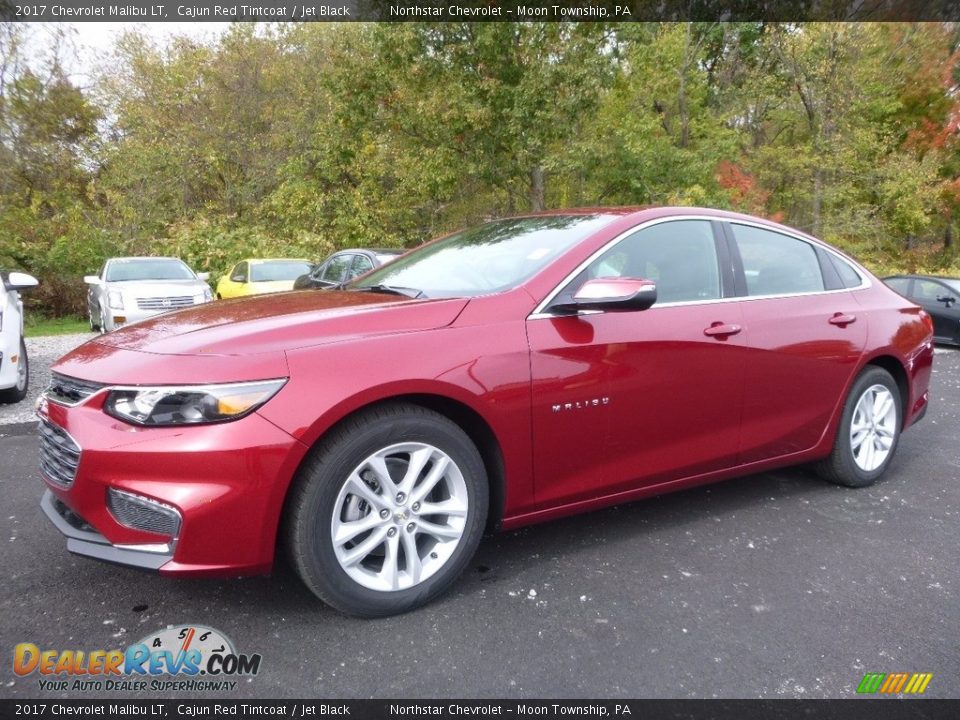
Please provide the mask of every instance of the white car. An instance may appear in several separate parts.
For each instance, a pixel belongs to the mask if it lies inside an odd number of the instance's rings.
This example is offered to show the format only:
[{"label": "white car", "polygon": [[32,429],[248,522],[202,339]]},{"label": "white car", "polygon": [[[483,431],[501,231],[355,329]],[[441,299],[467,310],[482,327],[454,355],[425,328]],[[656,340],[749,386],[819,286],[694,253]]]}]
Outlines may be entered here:
[{"label": "white car", "polygon": [[171,257],[124,257],[107,259],[97,275],[84,276],[84,280],[88,285],[88,313],[91,330],[104,332],[166,312],[212,301],[212,291],[207,283],[208,273],[196,273],[180,259]]},{"label": "white car", "polygon": [[0,291],[0,403],[14,403],[26,398],[29,382],[29,366],[26,347],[23,337],[23,306],[19,291],[37,286],[38,282],[34,277],[20,272],[0,273],[2,284]]}]

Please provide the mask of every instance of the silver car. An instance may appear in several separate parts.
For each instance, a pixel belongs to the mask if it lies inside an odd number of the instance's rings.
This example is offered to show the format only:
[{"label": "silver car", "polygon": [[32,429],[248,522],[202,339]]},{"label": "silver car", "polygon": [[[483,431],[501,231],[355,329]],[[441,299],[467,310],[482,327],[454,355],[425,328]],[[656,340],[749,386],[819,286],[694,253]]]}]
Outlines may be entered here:
[{"label": "silver car", "polygon": [[207,283],[208,273],[196,273],[180,259],[169,257],[126,257],[108,259],[103,265],[98,275],[85,276],[84,281],[89,285],[87,303],[91,330],[105,332],[166,312],[207,302],[212,299],[212,291]]}]

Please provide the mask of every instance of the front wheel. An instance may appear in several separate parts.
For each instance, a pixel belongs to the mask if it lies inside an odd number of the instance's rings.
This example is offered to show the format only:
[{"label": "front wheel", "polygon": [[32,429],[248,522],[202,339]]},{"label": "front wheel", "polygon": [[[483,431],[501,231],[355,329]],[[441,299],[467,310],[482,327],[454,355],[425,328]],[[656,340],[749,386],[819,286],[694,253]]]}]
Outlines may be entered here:
[{"label": "front wheel", "polygon": [[856,379],[846,400],[831,455],[816,465],[819,474],[829,481],[850,487],[865,487],[871,485],[884,473],[891,462],[897,448],[902,422],[902,412],[900,392],[892,376],[884,369],[870,365]]},{"label": "front wheel", "polygon": [[379,617],[405,612],[428,602],[450,586],[474,554],[485,526],[488,503],[488,482],[483,462],[474,444],[462,429],[442,415],[416,405],[394,404],[366,411],[350,419],[326,438],[300,470],[286,507],[286,542],[294,566],[307,587],[326,602],[344,613],[365,617]]},{"label": "front wheel", "polygon": [[17,366],[17,374],[15,385],[11,388],[0,390],[0,403],[8,404],[19,402],[25,398],[28,392],[29,386],[29,364],[26,346],[22,337],[20,341],[19,356]]}]

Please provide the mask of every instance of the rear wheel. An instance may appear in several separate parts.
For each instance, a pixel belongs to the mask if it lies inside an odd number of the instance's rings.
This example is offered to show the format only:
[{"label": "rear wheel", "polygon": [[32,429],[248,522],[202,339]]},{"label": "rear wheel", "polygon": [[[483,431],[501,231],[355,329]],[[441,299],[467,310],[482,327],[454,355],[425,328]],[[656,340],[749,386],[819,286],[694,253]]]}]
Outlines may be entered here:
[{"label": "rear wheel", "polygon": [[29,386],[29,364],[26,347],[23,338],[21,338],[17,366],[17,374],[15,384],[12,388],[0,390],[0,403],[6,404],[19,402],[25,398],[28,392]]},{"label": "rear wheel", "polygon": [[846,400],[831,455],[816,465],[817,472],[829,481],[850,487],[865,487],[874,483],[886,470],[895,455],[902,424],[902,412],[899,388],[891,375],[881,367],[869,366],[857,377]]},{"label": "rear wheel", "polygon": [[287,502],[286,541],[293,565],[308,588],[330,605],[345,613],[368,618],[402,613],[425,604],[448,588],[473,556],[484,529],[488,503],[487,477],[480,455],[468,436],[447,418],[419,406],[397,404],[366,411],[350,419],[325,439],[301,470]]}]

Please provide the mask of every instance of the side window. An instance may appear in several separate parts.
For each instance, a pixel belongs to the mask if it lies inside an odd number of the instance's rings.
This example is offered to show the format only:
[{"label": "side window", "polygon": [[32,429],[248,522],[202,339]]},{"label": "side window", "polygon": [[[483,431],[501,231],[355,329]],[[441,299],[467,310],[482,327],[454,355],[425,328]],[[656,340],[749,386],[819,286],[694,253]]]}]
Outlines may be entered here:
[{"label": "side window", "polygon": [[717,299],[721,297],[720,270],[711,222],[704,220],[676,220],[657,224],[643,229],[625,238],[594,261],[558,298],[567,292],[574,293],[585,280],[601,277],[628,277],[654,280],[657,284],[658,303],[683,302]]},{"label": "side window", "polygon": [[914,279],[914,296],[919,300],[934,303],[938,301],[938,298],[947,297],[952,297],[956,298],[957,294],[938,282],[920,279]]},{"label": "side window", "polygon": [[779,233],[746,225],[732,224],[733,231],[742,260],[746,279],[748,296],[765,296],[824,291],[824,280],[814,247],[807,242]]},{"label": "side window", "polygon": [[234,268],[229,279],[234,282],[243,283],[247,281],[247,262],[239,262]]},{"label": "side window", "polygon": [[853,288],[858,287],[863,283],[863,279],[859,273],[850,264],[836,256],[831,254],[830,258],[835,269],[840,277],[845,288]]},{"label": "side window", "polygon": [[901,278],[889,278],[883,281],[890,288],[904,296],[908,296],[909,292],[910,278]]},{"label": "side window", "polygon": [[321,278],[323,282],[337,283],[341,282],[344,278],[345,273],[351,264],[354,256],[349,254],[335,256],[329,260]]},{"label": "side window", "polygon": [[367,272],[373,269],[373,263],[365,256],[361,255],[357,255],[349,272],[349,279],[351,279]]}]

